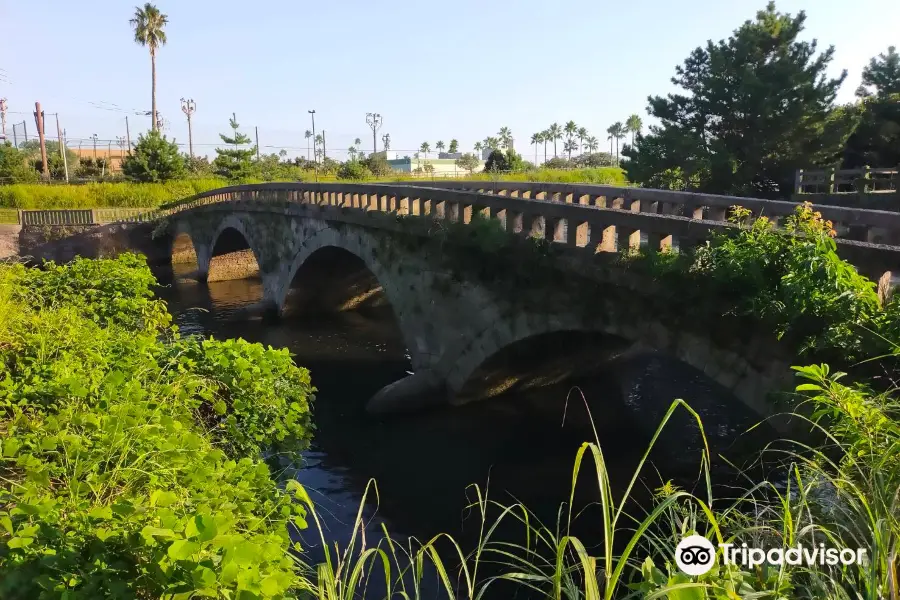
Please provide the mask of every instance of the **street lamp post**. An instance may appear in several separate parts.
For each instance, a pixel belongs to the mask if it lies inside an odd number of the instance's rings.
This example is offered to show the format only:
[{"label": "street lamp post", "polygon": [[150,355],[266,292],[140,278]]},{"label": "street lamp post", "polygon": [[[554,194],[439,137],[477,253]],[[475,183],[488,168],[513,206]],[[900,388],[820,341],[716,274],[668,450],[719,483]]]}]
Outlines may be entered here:
[{"label": "street lamp post", "polygon": [[[311,114],[312,124],[313,144],[315,149],[316,142],[315,131],[315,110],[308,110],[308,113]],[[315,181],[318,182],[318,160],[314,150],[314,154],[315,176]]]},{"label": "street lamp post", "polygon": [[382,126],[382,116],[378,113],[366,113],[366,121],[368,125],[372,130],[373,136],[373,153],[377,153],[377,140],[376,133],[378,129]]},{"label": "street lamp post", "polygon": [[189,137],[189,152],[192,160],[194,157],[192,143],[192,130],[191,117],[196,109],[196,105],[193,99],[187,99],[181,98],[181,109],[186,114],[187,118]]}]

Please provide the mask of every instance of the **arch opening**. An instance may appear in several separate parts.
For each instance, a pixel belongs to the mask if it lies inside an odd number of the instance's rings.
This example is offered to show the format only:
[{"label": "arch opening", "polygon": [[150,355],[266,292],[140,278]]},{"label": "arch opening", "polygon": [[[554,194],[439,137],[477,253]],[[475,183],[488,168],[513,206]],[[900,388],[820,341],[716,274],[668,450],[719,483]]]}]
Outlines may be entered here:
[{"label": "arch opening", "polygon": [[281,314],[284,319],[303,321],[313,330],[323,332],[318,338],[317,359],[338,354],[345,360],[351,358],[347,353],[352,351],[353,357],[368,360],[390,361],[401,373],[410,369],[412,361],[409,350],[393,306],[379,280],[362,258],[349,250],[336,246],[323,246],[311,252],[295,270],[283,300]]},{"label": "arch opening", "polygon": [[362,259],[346,249],[334,246],[325,246],[312,252],[294,273],[284,301],[284,314],[320,315],[350,312],[357,312],[367,316],[394,320],[395,316],[381,284]]},{"label": "arch opening", "polygon": [[184,276],[197,273],[198,267],[198,260],[195,246],[189,233],[184,232],[180,232],[172,239],[171,256],[171,262],[174,274]]},{"label": "arch opening", "polygon": [[239,231],[232,227],[226,227],[218,236],[211,251],[211,255],[207,277],[208,282],[228,281],[242,279],[260,279],[260,268],[254,252],[245,236]]}]

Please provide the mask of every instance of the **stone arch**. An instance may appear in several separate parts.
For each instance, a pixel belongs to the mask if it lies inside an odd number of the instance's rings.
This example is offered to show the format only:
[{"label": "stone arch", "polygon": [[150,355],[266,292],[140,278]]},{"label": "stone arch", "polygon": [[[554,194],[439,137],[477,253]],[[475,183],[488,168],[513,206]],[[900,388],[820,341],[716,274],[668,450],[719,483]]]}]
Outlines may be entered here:
[{"label": "stone arch", "polygon": [[445,353],[436,364],[435,371],[446,383],[452,403],[454,395],[461,390],[473,373],[488,359],[509,346],[539,335],[569,331],[579,331],[602,334],[626,340],[630,346],[625,354],[635,354],[641,352],[663,352],[695,368],[728,390],[758,414],[767,416],[771,411],[765,400],[765,395],[769,390],[776,389],[790,376],[789,363],[771,355],[772,348],[762,340],[754,340],[745,346],[742,353],[717,346],[711,338],[683,331],[671,331],[663,322],[648,318],[637,325],[612,318],[587,323],[573,315],[520,314],[513,318],[496,322],[481,332],[461,353]]},{"label": "stone arch", "polygon": [[267,301],[281,312],[292,281],[299,270],[310,257],[321,249],[331,247],[343,250],[360,259],[381,286],[385,297],[395,316],[404,341],[408,348],[414,369],[425,366],[425,360],[420,351],[424,346],[420,341],[422,336],[415,324],[415,319],[403,318],[413,312],[420,300],[416,295],[405,292],[398,283],[396,274],[377,257],[377,242],[370,234],[359,230],[350,231],[335,229],[323,221],[304,220],[300,228],[306,230],[299,236],[290,256],[277,276],[264,276],[264,288]]},{"label": "stone arch", "polygon": [[229,214],[220,221],[213,232],[208,246],[209,250],[209,256],[207,270],[207,279],[217,278],[217,274],[211,271],[217,267],[215,254],[216,246],[220,239],[228,230],[232,230],[239,234],[247,244],[252,256],[252,260],[247,259],[241,262],[249,262],[249,265],[239,265],[227,264],[228,271],[236,269],[236,274],[220,274],[222,279],[242,278],[242,274],[259,271],[263,264],[260,253],[260,247],[257,241],[251,218],[247,224],[238,214]]}]

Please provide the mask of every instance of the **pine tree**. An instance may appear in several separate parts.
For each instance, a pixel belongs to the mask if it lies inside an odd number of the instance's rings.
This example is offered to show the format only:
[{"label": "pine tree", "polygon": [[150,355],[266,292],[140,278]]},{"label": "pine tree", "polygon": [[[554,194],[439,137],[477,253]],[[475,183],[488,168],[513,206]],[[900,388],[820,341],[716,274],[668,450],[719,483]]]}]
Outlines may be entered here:
[{"label": "pine tree", "polygon": [[240,126],[236,120],[235,113],[228,122],[233,132],[231,137],[220,133],[221,140],[225,143],[233,146],[233,148],[216,148],[217,156],[213,163],[218,174],[230,179],[241,179],[251,176],[255,171],[252,159],[256,152],[256,146],[244,149],[239,148],[252,142],[248,136],[239,131]]}]

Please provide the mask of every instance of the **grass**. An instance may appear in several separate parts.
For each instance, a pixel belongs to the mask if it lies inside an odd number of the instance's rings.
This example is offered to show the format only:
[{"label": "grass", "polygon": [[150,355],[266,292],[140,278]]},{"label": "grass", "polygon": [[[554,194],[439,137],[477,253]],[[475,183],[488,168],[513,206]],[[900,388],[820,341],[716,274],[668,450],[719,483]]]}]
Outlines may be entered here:
[{"label": "grass", "polygon": [[[75,185],[20,184],[0,185],[0,208],[21,209],[72,209],[114,207],[129,207],[152,208],[170,202],[186,198],[195,194],[235,183],[219,178],[201,179],[188,179],[156,184],[149,184],[126,182],[110,182]],[[627,184],[622,170],[614,167],[568,170],[541,169],[523,173],[508,173],[496,175],[478,174],[457,178],[464,180],[491,181],[496,180],[571,183],[591,183],[622,186]],[[394,182],[428,179],[424,177],[385,177],[369,181]],[[340,182],[334,175],[322,175],[317,178],[321,182]],[[312,181],[315,175],[311,172],[304,174],[304,181]],[[256,179],[245,183],[259,183]],[[446,178],[435,177],[438,182]],[[5,217],[0,213],[0,222]]]}]

